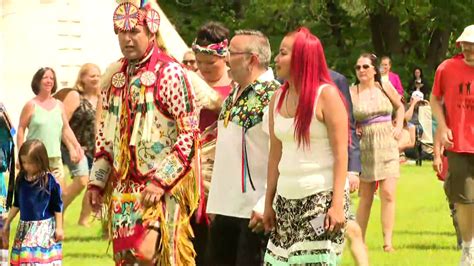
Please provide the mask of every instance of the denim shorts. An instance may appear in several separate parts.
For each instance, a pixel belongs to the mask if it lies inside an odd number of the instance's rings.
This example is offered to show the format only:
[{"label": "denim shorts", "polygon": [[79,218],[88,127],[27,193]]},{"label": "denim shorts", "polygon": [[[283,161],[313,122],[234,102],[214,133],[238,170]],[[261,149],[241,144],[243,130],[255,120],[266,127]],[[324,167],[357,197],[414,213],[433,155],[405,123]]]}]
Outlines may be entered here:
[{"label": "denim shorts", "polygon": [[89,176],[91,167],[92,167],[92,158],[87,157],[89,156],[84,155],[81,160],[77,163],[76,164],[71,161],[69,153],[67,149],[63,145],[61,148],[62,158],[64,163],[68,168],[72,176],[72,178],[82,176]]}]

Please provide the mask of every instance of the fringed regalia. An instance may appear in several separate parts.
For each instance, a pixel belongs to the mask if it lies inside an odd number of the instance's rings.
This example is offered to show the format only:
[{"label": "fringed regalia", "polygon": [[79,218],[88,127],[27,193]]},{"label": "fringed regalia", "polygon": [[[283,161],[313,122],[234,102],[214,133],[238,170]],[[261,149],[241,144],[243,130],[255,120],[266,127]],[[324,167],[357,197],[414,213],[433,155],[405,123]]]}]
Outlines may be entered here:
[{"label": "fringed regalia", "polygon": [[[114,71],[109,88],[102,90],[103,109],[96,139],[96,154],[89,189],[100,189],[104,196],[104,219],[113,242],[114,259],[118,265],[125,264],[127,257],[139,258],[138,246],[142,243],[147,230],[158,230],[159,234],[156,246],[156,265],[194,265],[195,253],[190,239],[193,235],[189,222],[190,217],[197,207],[200,193],[200,177],[194,173],[199,173],[199,145],[198,112],[195,108],[194,93],[180,65],[164,53],[153,42],[148,49],[142,61],[133,63],[123,59],[108,71]],[[157,205],[146,208],[140,204],[142,190],[151,183],[165,189],[165,194]]]}]

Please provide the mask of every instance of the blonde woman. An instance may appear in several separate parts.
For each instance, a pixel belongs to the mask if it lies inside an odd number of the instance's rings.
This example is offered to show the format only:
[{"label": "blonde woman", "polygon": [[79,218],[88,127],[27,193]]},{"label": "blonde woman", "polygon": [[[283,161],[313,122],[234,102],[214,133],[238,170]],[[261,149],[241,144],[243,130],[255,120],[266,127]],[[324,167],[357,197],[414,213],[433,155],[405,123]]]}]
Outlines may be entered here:
[{"label": "blonde woman", "polygon": [[[73,182],[67,187],[67,192],[64,196],[64,204],[65,208],[78,196],[87,184],[94,154],[96,126],[96,111],[99,100],[100,88],[100,70],[98,66],[91,63],[87,63],[82,66],[79,72],[75,85],[73,89],[63,89],[54,96],[63,101],[67,118],[70,126],[84,151],[85,156],[77,163],[73,163],[66,152],[62,153],[64,163],[68,166],[73,179]],[[88,220],[91,210],[87,200],[83,199],[82,204],[82,208],[78,224],[84,226],[88,226]],[[62,149],[66,149],[63,144]]]}]

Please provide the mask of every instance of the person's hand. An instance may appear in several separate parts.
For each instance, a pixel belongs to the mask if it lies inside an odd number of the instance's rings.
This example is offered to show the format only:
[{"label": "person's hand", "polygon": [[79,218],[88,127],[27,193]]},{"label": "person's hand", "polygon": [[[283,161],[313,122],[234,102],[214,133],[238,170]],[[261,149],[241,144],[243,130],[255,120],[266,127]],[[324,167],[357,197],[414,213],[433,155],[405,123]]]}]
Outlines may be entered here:
[{"label": "person's hand", "polygon": [[69,152],[70,159],[72,163],[76,164],[80,161],[79,156],[77,149],[70,149]]},{"label": "person's hand", "polygon": [[64,238],[64,232],[62,228],[56,228],[55,231],[55,241],[58,242],[63,240]]},{"label": "person's hand", "polygon": [[87,190],[87,194],[86,196],[89,200],[90,206],[92,207],[93,211],[97,213],[101,211],[101,207],[103,202],[103,198],[98,188],[94,187],[92,187]]},{"label": "person's hand", "polygon": [[274,210],[272,206],[266,206],[264,211],[263,218],[263,224],[265,232],[267,233],[273,230],[275,226],[276,220],[276,215]]},{"label": "person's hand", "polygon": [[358,176],[356,174],[349,172],[348,171],[349,188],[350,193],[352,193],[358,190],[359,188],[360,181]]},{"label": "person's hand", "polygon": [[248,226],[252,231],[253,232],[258,233],[263,231],[264,230],[263,219],[263,214],[252,211],[250,221],[248,225]]},{"label": "person's hand", "polygon": [[440,130],[440,134],[439,135],[441,142],[441,143],[445,148],[449,148],[453,146],[453,137],[451,129],[450,129],[446,127],[442,127],[438,130]]},{"label": "person's hand", "polygon": [[393,127],[392,132],[393,137],[398,141],[398,139],[399,141],[402,135],[402,129],[403,129],[401,125],[395,125],[397,126]]},{"label": "person's hand", "polygon": [[326,214],[324,227],[327,232],[332,233],[340,231],[344,226],[345,222],[345,218],[343,208],[341,207],[337,208],[333,206],[331,206]]},{"label": "person's hand", "polygon": [[148,184],[142,192],[142,202],[143,206],[147,207],[156,205],[161,199],[164,194],[164,189],[163,189],[157,185],[151,182],[152,183]]},{"label": "person's hand", "polygon": [[80,146],[79,146],[75,149],[77,150],[78,162],[81,160],[82,160],[82,159],[85,155],[84,149]]},{"label": "person's hand", "polygon": [[441,156],[437,155],[439,156],[434,156],[432,166],[434,171],[438,173],[439,175],[442,171],[443,167],[442,159]]},{"label": "person's hand", "polygon": [[423,100],[417,97],[412,97],[410,103],[411,105],[415,105],[419,102],[421,101],[419,100]]}]

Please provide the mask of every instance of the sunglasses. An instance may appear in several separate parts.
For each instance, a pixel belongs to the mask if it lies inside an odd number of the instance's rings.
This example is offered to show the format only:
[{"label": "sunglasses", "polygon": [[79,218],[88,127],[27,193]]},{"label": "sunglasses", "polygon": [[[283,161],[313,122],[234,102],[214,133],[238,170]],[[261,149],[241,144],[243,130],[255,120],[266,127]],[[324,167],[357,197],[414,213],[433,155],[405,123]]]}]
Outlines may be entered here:
[{"label": "sunglasses", "polygon": [[186,65],[191,64],[195,64],[196,62],[196,60],[183,60],[182,63]]},{"label": "sunglasses", "polygon": [[363,65],[356,65],[354,66],[355,70],[359,71],[362,68],[366,70],[370,68],[371,66],[372,65],[365,64]]}]

